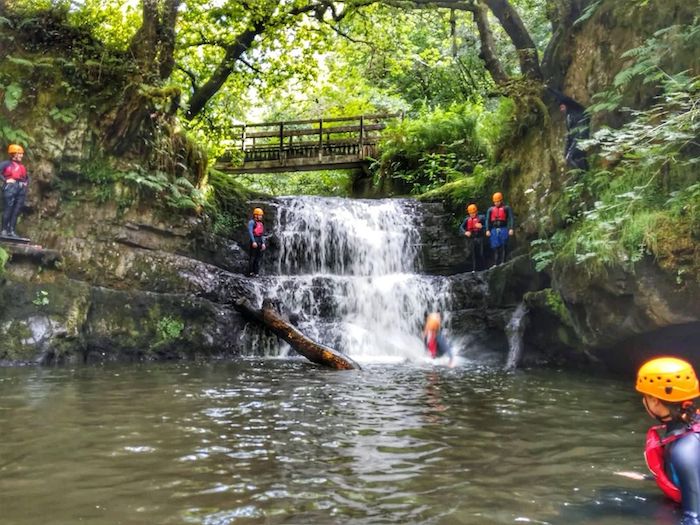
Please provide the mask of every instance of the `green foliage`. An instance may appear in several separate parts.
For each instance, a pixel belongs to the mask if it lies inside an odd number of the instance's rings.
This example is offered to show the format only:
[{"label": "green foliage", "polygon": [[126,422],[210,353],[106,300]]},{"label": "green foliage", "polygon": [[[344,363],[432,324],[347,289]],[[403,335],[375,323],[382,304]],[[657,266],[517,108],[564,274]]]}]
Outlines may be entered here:
[{"label": "green foliage", "polygon": [[50,304],[50,301],[48,292],[44,290],[36,291],[35,299],[31,302],[37,306],[46,306]]},{"label": "green foliage", "polygon": [[243,229],[249,213],[247,202],[257,193],[237,182],[235,178],[231,176],[210,168],[208,176],[208,185],[205,191],[206,198],[204,208],[212,223],[212,230],[216,235],[230,236],[237,230]]},{"label": "green foliage", "polygon": [[490,197],[495,190],[500,189],[501,179],[501,169],[488,167],[480,164],[475,167],[472,174],[431,190],[419,196],[420,200],[435,201],[441,201],[445,203],[446,207],[458,217],[463,217],[466,203],[476,203],[480,210],[484,213],[490,204]]},{"label": "green foliage", "polygon": [[379,146],[380,152],[379,166],[382,174],[403,179],[413,185],[413,193],[420,193],[434,188],[458,177],[460,173],[471,171],[477,163],[485,159],[487,149],[485,144],[477,135],[477,110],[471,105],[453,105],[447,111],[440,108],[425,113],[418,119],[405,119],[391,126],[384,132]]},{"label": "green foliage", "polygon": [[10,254],[4,249],[0,246],[0,276],[4,275],[4,274],[6,270],[6,265],[10,258]]},{"label": "green foliage", "polygon": [[[600,95],[592,109],[602,119],[612,110],[627,117],[625,123],[618,128],[604,127],[581,145],[599,154],[600,160],[589,172],[571,172],[561,199],[554,206],[555,215],[571,227],[548,238],[532,241],[531,252],[538,271],[552,266],[563,271],[582,272],[590,277],[602,276],[611,268],[621,266],[631,270],[645,257],[654,257],[662,267],[677,275],[677,282],[682,285],[685,279],[700,275],[700,259],[696,247],[696,233],[700,227],[700,185],[698,169],[700,126],[700,76],[686,71],[675,71],[662,66],[668,58],[688,47],[689,41],[699,45],[700,31],[697,19],[684,27],[674,26],[657,32],[641,46],[626,53],[633,61],[615,77],[610,90]],[[653,86],[658,94],[649,105],[640,109],[620,108],[620,103],[646,85]]]},{"label": "green foliage", "polygon": [[184,321],[169,316],[165,316],[158,321],[156,328],[159,343],[166,343],[178,339],[181,335],[185,327]]},{"label": "green foliage", "polygon": [[344,170],[328,170],[320,171],[242,175],[236,176],[236,180],[251,190],[275,196],[290,195],[349,196],[352,180],[352,173]]}]

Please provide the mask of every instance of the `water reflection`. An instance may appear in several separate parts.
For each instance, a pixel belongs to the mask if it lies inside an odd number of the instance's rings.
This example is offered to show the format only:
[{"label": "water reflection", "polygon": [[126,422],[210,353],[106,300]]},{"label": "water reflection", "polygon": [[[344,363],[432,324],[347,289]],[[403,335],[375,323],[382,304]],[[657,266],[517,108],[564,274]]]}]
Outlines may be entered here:
[{"label": "water reflection", "polygon": [[574,523],[616,525],[676,523],[675,508],[664,505],[653,484],[613,476],[621,468],[641,471],[645,421],[629,385],[604,378],[580,377],[553,371],[506,374],[496,368],[471,365],[449,370],[427,364],[420,366],[371,366],[363,372],[336,372],[317,369],[299,362],[252,360],[233,364],[34,370],[0,370],[0,523],[27,525],[48,521],[53,524],[176,523],[221,524],[244,523],[392,523],[437,524]]}]

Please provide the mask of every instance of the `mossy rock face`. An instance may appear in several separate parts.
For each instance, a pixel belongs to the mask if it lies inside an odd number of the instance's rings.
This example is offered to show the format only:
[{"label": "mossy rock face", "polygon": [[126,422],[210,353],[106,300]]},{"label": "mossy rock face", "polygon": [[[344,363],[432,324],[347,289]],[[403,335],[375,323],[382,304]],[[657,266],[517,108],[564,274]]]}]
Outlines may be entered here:
[{"label": "mossy rock face", "polygon": [[5,281],[0,287],[0,361],[20,363],[46,363],[56,359],[71,358],[79,355],[78,351],[82,346],[82,330],[88,308],[89,287],[82,283],[66,281],[57,283],[29,284]]},{"label": "mossy rock face", "polygon": [[679,286],[673,276],[661,271],[653,260],[645,259],[634,266],[634,273],[622,268],[610,268],[606,276],[591,279],[583,272],[554,273],[553,286],[560,294],[567,307],[573,327],[583,344],[592,348],[614,348],[619,342],[669,326],[700,322],[700,289],[695,285]]}]

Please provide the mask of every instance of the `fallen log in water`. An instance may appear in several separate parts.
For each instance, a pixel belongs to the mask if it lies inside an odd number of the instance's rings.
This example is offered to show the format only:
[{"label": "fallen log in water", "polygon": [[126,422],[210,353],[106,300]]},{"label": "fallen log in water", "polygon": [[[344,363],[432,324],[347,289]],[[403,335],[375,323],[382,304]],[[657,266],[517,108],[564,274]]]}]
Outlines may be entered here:
[{"label": "fallen log in water", "polygon": [[263,308],[259,310],[255,309],[246,298],[240,298],[234,304],[234,308],[249,318],[261,323],[276,335],[291,345],[294,350],[311,361],[326,366],[337,369],[362,369],[359,365],[350,358],[342,353],[324,345],[318,343],[307,337],[295,327],[281,316],[268,301],[263,301]]}]

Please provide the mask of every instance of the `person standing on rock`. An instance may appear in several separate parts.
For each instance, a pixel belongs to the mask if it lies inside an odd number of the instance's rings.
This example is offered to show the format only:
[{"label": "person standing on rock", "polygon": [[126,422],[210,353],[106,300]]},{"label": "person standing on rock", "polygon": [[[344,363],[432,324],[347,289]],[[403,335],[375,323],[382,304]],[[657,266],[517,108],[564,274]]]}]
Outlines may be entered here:
[{"label": "person standing on rock", "polygon": [[661,423],[648,429],[646,439],[645,458],[657,484],[664,494],[681,505],[682,511],[681,525],[700,525],[700,412],[696,404],[700,394],[696,373],[690,363],[674,357],[657,357],[643,364],[637,374],[636,390],[643,395],[642,401],[648,414]]},{"label": "person standing on rock", "polygon": [[429,314],[426,318],[423,334],[423,338],[425,346],[430,356],[434,359],[445,356],[449,357],[448,367],[452,368],[455,364],[455,360],[453,352],[450,346],[442,334],[441,325],[441,317],[439,313],[434,312]]},{"label": "person standing on rock", "polygon": [[484,229],[485,219],[483,215],[478,213],[478,209],[476,205],[472,203],[466,207],[467,215],[460,227],[460,232],[467,238],[471,253],[472,267],[472,272],[483,269],[484,249],[483,243],[484,239]]},{"label": "person standing on rock", "polygon": [[260,208],[253,209],[253,218],[248,221],[248,232],[250,240],[250,254],[248,272],[248,276],[258,276],[259,272],[263,253],[266,249],[265,230],[263,220],[264,211]]},{"label": "person standing on rock", "polygon": [[27,170],[22,162],[24,151],[22,146],[15,144],[10,144],[8,148],[8,154],[11,159],[0,163],[0,173],[3,179],[3,202],[2,229],[0,236],[11,237],[18,237],[16,231],[16,224],[26,198],[28,183],[29,180]]},{"label": "person standing on rock", "polygon": [[502,192],[495,192],[492,198],[493,202],[493,206],[488,209],[486,216],[486,230],[485,234],[490,240],[490,245],[494,253],[494,266],[504,263],[506,258],[508,241],[513,234],[514,218],[510,206],[504,205]]}]

